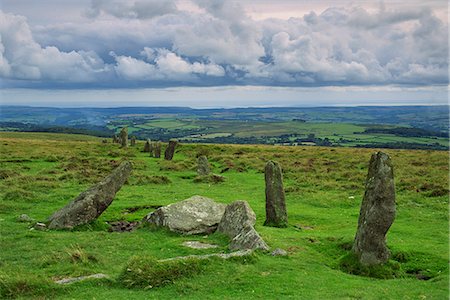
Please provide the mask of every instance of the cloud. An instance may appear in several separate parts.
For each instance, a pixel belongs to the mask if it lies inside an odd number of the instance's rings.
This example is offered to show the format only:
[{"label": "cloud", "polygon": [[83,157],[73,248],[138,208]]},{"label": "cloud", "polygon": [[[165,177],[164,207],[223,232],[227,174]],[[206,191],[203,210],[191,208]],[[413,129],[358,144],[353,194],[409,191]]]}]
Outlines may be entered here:
[{"label": "cloud", "polygon": [[158,16],[176,12],[176,6],[174,1],[170,0],[166,0],[162,1],[158,0],[132,1],[102,0],[93,0],[91,6],[86,11],[86,17],[95,18],[102,14],[109,15],[119,18],[132,19],[150,19]]},{"label": "cloud", "polygon": [[12,86],[16,83],[49,86],[55,81],[69,85],[86,83],[103,87],[130,86],[148,87],[194,85],[226,85],[315,86],[430,85],[444,85],[448,83],[448,24],[437,17],[431,8],[414,5],[397,10],[382,6],[376,11],[358,7],[331,7],[319,14],[313,11],[300,18],[253,20],[237,1],[197,0],[189,3],[195,9],[185,10],[175,1],[108,1],[94,0],[87,10],[88,18],[82,23],[67,23],[30,27],[25,18],[17,15],[0,13],[0,75]]}]

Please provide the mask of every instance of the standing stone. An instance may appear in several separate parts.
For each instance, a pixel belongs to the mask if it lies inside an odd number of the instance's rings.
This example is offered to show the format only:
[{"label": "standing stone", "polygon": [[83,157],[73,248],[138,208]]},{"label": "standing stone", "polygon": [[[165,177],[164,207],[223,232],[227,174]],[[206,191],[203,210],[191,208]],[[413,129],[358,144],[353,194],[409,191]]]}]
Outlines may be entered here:
[{"label": "standing stone", "polygon": [[126,148],[127,146],[128,148],[128,131],[127,127],[123,127],[120,133],[121,146]]},{"label": "standing stone", "polygon": [[278,163],[273,161],[269,161],[266,165],[265,170],[265,181],[266,189],[265,187],[266,201],[266,219],[264,224],[265,226],[280,227],[287,227],[288,223],[288,219],[287,214],[285,200],[285,194],[283,186],[283,180],[281,167]]},{"label": "standing stone", "polygon": [[367,266],[382,264],[388,261],[390,253],[386,246],[386,234],[395,219],[396,207],[393,168],[390,157],[386,154],[382,152],[377,152],[372,155],[370,162],[368,174],[366,180],[366,187],[364,197],[361,205],[358,226],[352,250],[357,256],[361,264]]},{"label": "standing stone", "polygon": [[254,226],[256,219],[256,215],[246,201],[239,200],[232,203],[227,206],[218,226],[217,231],[228,236],[231,240],[229,247],[232,250],[241,249],[239,250],[250,249],[258,249],[269,250],[268,246],[254,228]]},{"label": "standing stone", "polygon": [[167,147],[165,151],[165,155],[164,159],[167,160],[172,160],[175,150],[176,147],[178,143],[178,140],[174,139],[171,139],[169,142]]},{"label": "standing stone", "polygon": [[155,143],[150,143],[149,150],[150,157],[154,157],[154,155]]},{"label": "standing stone", "polygon": [[144,146],[143,152],[150,152],[150,150],[151,140],[149,139],[148,138]]},{"label": "standing stone", "polygon": [[127,179],[131,172],[132,166],[130,162],[125,161],[120,164],[111,174],[106,177],[99,183],[85,191],[64,207],[54,213],[48,220],[48,228],[52,229],[71,228],[75,226],[88,223],[94,220],[101,215],[112,202],[116,194]]},{"label": "standing stone", "polygon": [[154,157],[156,158],[160,158],[161,154],[161,142],[159,141],[154,144]]},{"label": "standing stone", "polygon": [[113,143],[119,143],[119,139],[117,135],[114,134],[112,140]]},{"label": "standing stone", "polygon": [[197,162],[198,163],[197,170],[198,175],[203,176],[209,175],[211,171],[210,172],[210,168],[207,157],[205,156],[199,156]]},{"label": "standing stone", "polygon": [[130,145],[133,146],[137,145],[136,144],[136,137],[134,136],[132,136],[130,141]]}]

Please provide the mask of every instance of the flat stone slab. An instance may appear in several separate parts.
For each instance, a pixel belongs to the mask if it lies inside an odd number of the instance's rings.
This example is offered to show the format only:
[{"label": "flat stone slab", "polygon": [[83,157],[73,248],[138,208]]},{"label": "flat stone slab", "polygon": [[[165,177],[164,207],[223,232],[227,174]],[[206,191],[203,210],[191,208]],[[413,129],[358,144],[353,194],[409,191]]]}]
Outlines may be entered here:
[{"label": "flat stone slab", "polygon": [[202,243],[203,242],[193,241],[187,241],[182,243],[183,246],[195,249],[203,249],[218,248],[219,246],[214,244]]},{"label": "flat stone slab", "polygon": [[81,281],[88,279],[95,279],[108,278],[109,276],[105,274],[101,273],[97,273],[99,274],[94,274],[86,276],[82,276],[76,277],[66,278],[59,280],[55,281],[55,283],[60,284],[69,284]]},{"label": "flat stone slab", "polygon": [[224,259],[228,259],[234,257],[238,257],[250,255],[253,251],[254,250],[248,249],[246,250],[241,250],[229,253],[217,253],[202,255],[194,255],[182,256],[165,259],[159,260],[160,262],[176,260],[193,259],[191,258],[200,259],[207,259],[213,257],[218,257]]}]

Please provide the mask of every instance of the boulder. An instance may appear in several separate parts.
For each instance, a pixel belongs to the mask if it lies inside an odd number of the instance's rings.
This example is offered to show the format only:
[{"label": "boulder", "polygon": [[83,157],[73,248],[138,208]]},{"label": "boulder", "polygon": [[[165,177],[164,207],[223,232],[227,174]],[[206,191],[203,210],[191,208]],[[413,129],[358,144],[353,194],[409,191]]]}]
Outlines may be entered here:
[{"label": "boulder", "polygon": [[386,245],[386,235],[395,218],[396,210],[393,168],[390,157],[386,154],[382,152],[377,152],[372,155],[369,165],[369,169],[366,181],[366,187],[364,197],[361,205],[358,226],[352,250],[356,255],[362,265],[369,266],[382,264],[388,261],[390,253]]},{"label": "boulder", "polygon": [[231,239],[230,248],[231,250],[240,249],[259,249],[268,250],[269,248],[253,227],[256,221],[256,215],[246,201],[239,200],[232,203],[227,206],[217,229],[217,231],[226,235]]},{"label": "boulder", "polygon": [[125,161],[120,164],[111,174],[106,177],[100,182],[82,193],[67,205],[56,212],[48,219],[48,227],[52,229],[71,228],[75,226],[85,224],[91,222],[101,215],[106,208],[111,204],[115,196],[127,179],[131,172],[132,166],[130,162]]},{"label": "boulder", "polygon": [[155,226],[168,228],[171,231],[187,235],[198,234],[209,234],[215,231],[224,213],[226,205],[224,204],[218,203],[211,199],[200,196],[194,196],[190,198],[167,206],[161,207],[144,217],[143,221]]},{"label": "boulder", "polygon": [[217,229],[217,231],[222,233],[226,235],[231,239],[238,235],[244,226],[248,225],[253,226],[256,221],[256,216],[254,212],[246,201],[241,200],[237,200],[227,206]]},{"label": "boulder", "polygon": [[265,167],[265,184],[266,206],[266,219],[264,224],[265,226],[280,227],[287,227],[288,223],[288,219],[287,214],[285,200],[285,194],[283,186],[283,180],[281,167],[278,163],[273,161],[268,161]]},{"label": "boulder", "polygon": [[245,225],[240,231],[231,241],[229,248],[232,250],[236,250],[255,249],[269,250],[268,246],[260,236],[253,226],[249,225]]},{"label": "boulder", "polygon": [[168,144],[167,149],[166,147],[164,159],[167,160],[172,160],[173,156],[175,152],[175,149],[178,143],[178,140],[174,139],[171,139]]},{"label": "boulder", "polygon": [[209,175],[211,171],[210,168],[207,157],[205,156],[199,156],[197,160],[197,171],[198,175],[202,176]]}]

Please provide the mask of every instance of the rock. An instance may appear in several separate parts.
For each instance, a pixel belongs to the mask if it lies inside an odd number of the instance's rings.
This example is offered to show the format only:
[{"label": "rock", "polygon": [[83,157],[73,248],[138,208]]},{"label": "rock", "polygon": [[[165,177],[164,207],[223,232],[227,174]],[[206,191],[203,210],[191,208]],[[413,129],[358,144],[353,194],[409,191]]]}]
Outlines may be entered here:
[{"label": "rock", "polygon": [[154,143],[150,143],[149,150],[150,157],[154,157],[155,144]]},{"label": "rock", "polygon": [[288,219],[287,214],[285,200],[285,194],[283,186],[283,180],[281,167],[278,163],[273,161],[268,161],[265,167],[265,179],[266,209],[266,219],[264,224],[265,226],[280,227],[287,227],[288,223]]},{"label": "rock", "polygon": [[109,276],[105,274],[99,273],[98,274],[94,274],[85,276],[81,276],[77,277],[66,278],[59,280],[55,281],[55,283],[60,284],[69,284],[81,281],[88,279],[96,279],[109,278]]},{"label": "rock", "polygon": [[25,222],[30,223],[35,221],[34,219],[30,217],[26,214],[21,214],[21,215],[17,217],[17,221],[20,222]]},{"label": "rock", "polygon": [[46,230],[47,228],[46,224],[39,222],[38,222],[33,225],[33,229],[37,230],[42,231]]},{"label": "rock", "polygon": [[130,140],[130,144],[131,146],[135,146],[136,144],[136,137],[134,136],[132,136]]},{"label": "rock", "polygon": [[211,171],[210,172],[210,168],[207,157],[205,156],[200,156],[199,158],[198,156],[197,162],[198,166],[197,167],[197,171],[198,175],[202,176],[209,175]]},{"label": "rock", "polygon": [[117,135],[113,135],[112,142],[115,143],[119,143],[119,139]]},{"label": "rock", "polygon": [[103,213],[103,212],[112,202],[115,196],[127,179],[131,172],[132,168],[131,163],[126,161],[121,163],[111,174],[106,177],[99,183],[95,185],[83,192],[71,202],[53,214],[48,220],[50,229],[71,228],[75,226],[88,223],[94,220]]},{"label": "rock", "polygon": [[160,158],[161,154],[161,142],[159,141],[155,143],[154,144],[154,157],[156,158]]},{"label": "rock", "polygon": [[230,248],[231,250],[240,249],[259,249],[268,250],[268,246],[259,235],[253,227],[256,221],[256,215],[246,201],[239,200],[232,203],[227,206],[217,229],[217,231],[226,235],[231,239]]},{"label": "rock", "polygon": [[226,205],[225,204],[217,203],[213,200],[202,196],[195,196],[177,203],[162,207],[144,217],[143,221],[156,226],[168,228],[171,231],[187,235],[196,234],[208,234],[214,232],[224,213]]},{"label": "rock", "polygon": [[218,245],[204,243],[196,241],[187,241],[182,243],[183,246],[195,249],[203,249],[218,248]]},{"label": "rock", "polygon": [[171,139],[168,144],[167,149],[166,147],[164,159],[167,160],[172,160],[174,155],[175,149],[178,143],[178,140],[174,139]]},{"label": "rock", "polygon": [[250,255],[254,252],[253,251],[249,249],[245,250],[241,250],[229,253],[216,253],[201,255],[194,255],[182,256],[164,259],[159,260],[159,262],[170,261],[176,260],[197,259],[208,259],[212,257],[216,257],[224,259],[229,259],[229,258],[246,256]]},{"label": "rock", "polygon": [[121,130],[120,135],[121,146],[124,147],[128,147],[128,131],[127,127],[123,127]]},{"label": "rock", "polygon": [[108,140],[107,139],[103,139],[102,142],[104,144],[108,143]]},{"label": "rock", "polygon": [[288,255],[287,251],[284,250],[280,248],[278,248],[273,251],[271,253],[272,256],[288,256]]},{"label": "rock", "polygon": [[368,174],[366,180],[366,188],[360,211],[357,230],[352,250],[357,256],[361,264],[367,266],[382,264],[388,261],[390,253],[386,246],[386,234],[395,219],[396,207],[393,168],[390,157],[386,154],[382,152],[377,152],[372,155],[370,162]]},{"label": "rock", "polygon": [[244,227],[248,225],[253,226],[256,221],[256,216],[255,214],[247,202],[242,200],[237,200],[227,206],[217,229],[217,231],[222,233],[226,235],[231,239],[238,235],[242,229]]},{"label": "rock", "polygon": [[242,228],[238,235],[235,236],[232,240],[229,249],[233,250],[256,249],[269,250],[268,246],[256,231],[253,226],[247,225]]},{"label": "rock", "polygon": [[150,150],[151,140],[149,139],[148,138],[144,146],[143,152],[150,152]]}]

